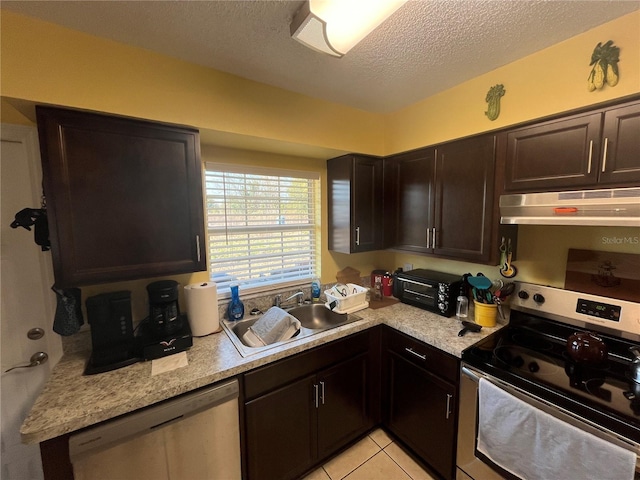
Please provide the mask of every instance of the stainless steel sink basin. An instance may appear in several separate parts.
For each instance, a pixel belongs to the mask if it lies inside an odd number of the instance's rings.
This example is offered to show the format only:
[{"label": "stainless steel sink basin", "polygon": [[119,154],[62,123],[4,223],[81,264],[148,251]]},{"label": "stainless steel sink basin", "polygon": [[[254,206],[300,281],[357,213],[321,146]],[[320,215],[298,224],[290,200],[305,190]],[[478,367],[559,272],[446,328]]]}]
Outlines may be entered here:
[{"label": "stainless steel sink basin", "polygon": [[347,314],[339,314],[326,308],[324,304],[310,304],[292,308],[287,312],[296,318],[301,322],[302,327],[314,330],[322,330],[335,327],[349,322]]},{"label": "stainless steel sink basin", "polygon": [[259,353],[269,349],[275,348],[294,341],[314,335],[327,330],[360,320],[361,318],[352,314],[338,314],[329,310],[322,304],[312,304],[295,307],[287,311],[301,322],[301,329],[295,336],[287,340],[261,347],[253,347],[244,343],[243,336],[247,331],[261,316],[253,316],[236,322],[225,320],[221,321],[223,328],[234,345],[241,355],[245,357]]}]

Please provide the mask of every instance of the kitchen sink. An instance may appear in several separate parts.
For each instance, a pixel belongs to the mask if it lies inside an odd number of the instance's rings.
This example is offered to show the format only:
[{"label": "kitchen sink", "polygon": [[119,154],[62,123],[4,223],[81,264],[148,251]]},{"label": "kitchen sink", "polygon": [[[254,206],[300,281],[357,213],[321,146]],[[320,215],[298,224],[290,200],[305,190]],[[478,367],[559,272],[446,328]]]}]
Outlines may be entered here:
[{"label": "kitchen sink", "polygon": [[323,330],[350,323],[348,314],[339,314],[326,308],[324,304],[309,304],[288,309],[288,313],[296,318],[301,322],[301,326],[313,330]]},{"label": "kitchen sink", "polygon": [[245,344],[242,337],[247,331],[261,316],[254,316],[238,321],[221,320],[223,328],[236,348],[243,357],[247,357],[271,349],[275,348],[294,341],[314,335],[327,330],[361,320],[361,317],[351,314],[339,314],[328,309],[322,304],[312,304],[294,307],[286,311],[301,322],[301,327],[298,333],[290,339],[261,347],[253,347]]}]

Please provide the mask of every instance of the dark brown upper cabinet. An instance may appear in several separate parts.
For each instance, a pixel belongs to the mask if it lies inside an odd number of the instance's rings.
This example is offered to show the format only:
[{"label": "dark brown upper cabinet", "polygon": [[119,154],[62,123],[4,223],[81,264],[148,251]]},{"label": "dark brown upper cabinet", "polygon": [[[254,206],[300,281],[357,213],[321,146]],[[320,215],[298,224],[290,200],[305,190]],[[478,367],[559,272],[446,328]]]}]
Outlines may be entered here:
[{"label": "dark brown upper cabinet", "polygon": [[390,157],[385,162],[385,238],[389,247],[400,250],[431,254],[449,258],[481,262],[489,261],[491,254],[491,228],[493,224],[495,136],[485,135],[452,142],[433,148],[427,148]]},{"label": "dark brown upper cabinet", "polygon": [[507,131],[507,152],[505,178],[505,191],[512,192],[567,190],[585,188],[603,188],[638,184],[640,179],[640,102],[632,103],[590,113],[549,121]]},{"label": "dark brown upper cabinet", "polygon": [[328,205],[328,249],[334,251],[342,253],[354,253],[378,250],[383,247],[382,200],[383,176],[383,164],[381,158],[357,155],[345,155],[327,161]]},{"label": "dark brown upper cabinet", "polygon": [[420,150],[399,154],[385,159],[384,172],[385,243],[389,247],[406,251],[421,253],[433,253],[430,245],[433,222],[433,211],[435,160],[435,148],[425,148]]},{"label": "dark brown upper cabinet", "polygon": [[599,184],[606,186],[611,185],[615,186],[634,185],[640,184],[640,102],[612,109],[604,113],[603,130],[603,151],[601,158],[599,176]]},{"label": "dark brown upper cabinet", "polygon": [[206,270],[204,234],[202,177],[198,131],[192,128],[56,108],[37,107],[37,118],[56,285],[61,287],[102,283]]}]

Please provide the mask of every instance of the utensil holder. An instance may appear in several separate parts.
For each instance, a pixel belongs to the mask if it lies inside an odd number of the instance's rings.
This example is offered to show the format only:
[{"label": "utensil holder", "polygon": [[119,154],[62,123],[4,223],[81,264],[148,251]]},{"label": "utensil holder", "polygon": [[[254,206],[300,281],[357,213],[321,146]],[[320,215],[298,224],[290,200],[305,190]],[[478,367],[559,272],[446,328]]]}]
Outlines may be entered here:
[{"label": "utensil holder", "polygon": [[497,313],[497,304],[487,304],[478,302],[474,299],[474,316],[475,322],[479,325],[486,327],[493,327],[496,325]]}]

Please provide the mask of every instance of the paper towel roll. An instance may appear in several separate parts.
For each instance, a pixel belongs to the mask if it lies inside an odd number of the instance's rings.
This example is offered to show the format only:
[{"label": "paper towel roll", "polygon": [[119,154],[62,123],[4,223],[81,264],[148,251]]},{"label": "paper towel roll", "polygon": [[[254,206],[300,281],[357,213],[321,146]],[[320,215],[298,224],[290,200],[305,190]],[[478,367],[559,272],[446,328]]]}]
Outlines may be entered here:
[{"label": "paper towel roll", "polygon": [[217,295],[217,287],[215,283],[211,282],[204,282],[206,283],[191,284],[184,287],[187,310],[188,321],[192,331],[192,335],[197,337],[208,335],[212,333],[220,331]]}]

